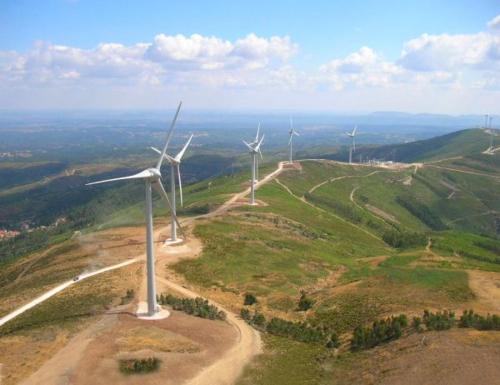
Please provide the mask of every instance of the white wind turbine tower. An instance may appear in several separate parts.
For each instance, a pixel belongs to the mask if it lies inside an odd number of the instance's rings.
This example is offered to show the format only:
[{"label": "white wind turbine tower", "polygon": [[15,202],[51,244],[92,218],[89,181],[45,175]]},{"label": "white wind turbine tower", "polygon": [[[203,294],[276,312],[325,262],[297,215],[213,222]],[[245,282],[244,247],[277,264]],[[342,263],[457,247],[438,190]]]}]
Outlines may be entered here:
[{"label": "white wind turbine tower", "polygon": [[293,121],[291,117],[290,118],[290,122],[289,141],[288,143],[289,147],[289,163],[292,164],[293,162],[292,154],[293,140],[293,136],[299,136],[298,132],[293,128]]},{"label": "white wind turbine tower", "polygon": [[[179,189],[179,194],[181,207],[183,207],[183,200],[182,183],[180,169],[180,165],[183,157],[193,137],[193,133],[191,135],[186,143],[179,153],[174,157],[172,157],[165,153],[164,158],[170,163],[171,167],[171,182],[170,180],[171,188],[171,202],[172,206],[171,215],[172,218],[171,223],[171,237],[169,241],[171,244],[178,241],[177,235],[176,210],[176,203],[175,174],[177,173]],[[163,154],[160,150],[152,146],[151,149],[159,154]]]},{"label": "white wind turbine tower", "polygon": [[345,133],[352,139],[350,148],[349,153],[349,164],[352,164],[352,155],[355,150],[355,138],[357,127],[358,126],[355,126],[352,132],[348,133],[350,132]]},{"label": "white wind turbine tower", "polygon": [[[261,125],[260,121],[258,124],[256,135],[254,141],[253,141],[249,143],[252,147],[257,145],[259,141],[259,137]],[[259,162],[258,158],[256,158],[255,163],[255,180],[258,181],[259,179]],[[262,160],[262,155],[260,152],[260,156]]]},{"label": "white wind turbine tower", "polygon": [[264,135],[263,135],[257,144],[253,146],[248,143],[244,141],[243,142],[248,148],[252,157],[252,165],[251,188],[251,194],[250,203],[251,205],[255,205],[255,185],[256,181],[255,177],[256,167],[257,158],[257,154],[260,154],[262,156],[260,149],[260,147],[264,139]]},{"label": "white wind turbine tower", "polygon": [[[133,175],[105,180],[89,183],[86,185],[91,185],[110,182],[123,180],[140,179],[144,181],[145,185],[145,203],[146,231],[147,257],[147,312],[148,316],[153,316],[159,309],[156,300],[155,271],[155,265],[153,243],[153,226],[152,203],[152,189],[153,187],[166,202],[172,212],[173,208],[166,192],[161,182],[161,174],[160,169],[175,126],[182,103],[180,102],[170,126],[166,141],[160,156],[155,166]],[[175,217],[175,221],[179,225],[177,218]]]}]

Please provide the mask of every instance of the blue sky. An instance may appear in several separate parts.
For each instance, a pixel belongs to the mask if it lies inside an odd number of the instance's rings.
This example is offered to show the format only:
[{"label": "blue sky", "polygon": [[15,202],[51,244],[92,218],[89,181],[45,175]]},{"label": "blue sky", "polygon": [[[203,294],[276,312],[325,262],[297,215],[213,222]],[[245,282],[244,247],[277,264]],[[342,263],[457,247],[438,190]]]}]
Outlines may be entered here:
[{"label": "blue sky", "polygon": [[[400,110],[460,113],[499,109],[500,69],[500,21],[494,22],[500,11],[499,1],[272,1],[110,1],[78,0],[17,1],[4,0],[0,5],[0,103],[6,108],[78,108],[104,108],[161,107],[156,98],[163,96],[169,100],[172,93],[193,99],[193,106],[223,108],[226,101],[229,108],[332,109],[341,111]],[[429,102],[426,93],[436,96],[436,91],[441,97],[438,102]],[[102,49],[108,43],[118,44],[124,48]],[[484,97],[486,103],[470,102]],[[475,52],[478,46],[484,47],[484,52]]]}]

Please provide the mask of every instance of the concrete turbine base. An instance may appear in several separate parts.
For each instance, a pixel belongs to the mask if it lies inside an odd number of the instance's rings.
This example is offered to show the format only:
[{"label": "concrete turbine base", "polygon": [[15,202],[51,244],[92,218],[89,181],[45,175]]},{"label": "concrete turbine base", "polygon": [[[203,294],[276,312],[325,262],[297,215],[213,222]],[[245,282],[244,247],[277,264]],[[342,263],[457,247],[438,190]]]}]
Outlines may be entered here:
[{"label": "concrete turbine base", "polygon": [[177,238],[175,241],[171,239],[167,239],[164,243],[164,246],[169,246],[181,244],[184,242],[184,239],[180,238]]},{"label": "concrete turbine base", "polygon": [[159,310],[152,315],[148,315],[148,307],[147,302],[140,301],[138,305],[137,312],[136,310],[136,315],[138,319],[147,320],[159,320],[167,318],[170,316],[170,312],[167,310],[158,305]]}]

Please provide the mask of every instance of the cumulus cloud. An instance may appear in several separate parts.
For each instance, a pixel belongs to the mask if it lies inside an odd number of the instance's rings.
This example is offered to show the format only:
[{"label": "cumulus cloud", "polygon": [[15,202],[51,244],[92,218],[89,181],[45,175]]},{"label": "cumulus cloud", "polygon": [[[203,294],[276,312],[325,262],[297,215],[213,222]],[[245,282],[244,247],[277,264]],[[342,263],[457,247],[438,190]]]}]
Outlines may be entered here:
[{"label": "cumulus cloud", "polygon": [[500,31],[500,14],[493,18],[493,19],[488,22],[488,28],[492,29],[490,30],[495,30]]},{"label": "cumulus cloud", "polygon": [[297,52],[297,45],[288,37],[276,36],[265,38],[251,34],[234,42],[211,36],[209,37],[196,34],[190,36],[158,34],[151,43],[140,43],[128,46],[114,43],[101,44],[93,49],[84,49],[41,42],[37,42],[32,49],[25,53],[7,52],[0,52],[0,76],[3,80],[10,81],[22,80],[37,83],[43,83],[81,79],[92,80],[138,81],[153,84],[159,84],[163,81],[173,81],[189,79],[182,74],[189,72],[211,72],[248,71],[278,68]]},{"label": "cumulus cloud", "polygon": [[500,36],[496,36],[488,33],[479,33],[468,35],[450,35],[446,34],[438,35],[431,35],[425,34],[415,39],[408,41],[405,45],[399,62],[405,67],[412,70],[421,71],[451,70],[462,69],[465,67],[476,67],[481,68],[497,66],[500,58],[498,54],[500,51]]},{"label": "cumulus cloud", "polygon": [[[394,61],[385,60],[381,54],[368,47],[364,47],[342,58],[337,58],[320,67],[320,81],[329,82],[336,90],[351,86],[364,87],[368,86],[391,87],[409,83],[418,86],[428,84],[448,85],[454,87],[460,86],[481,87],[492,89],[500,82],[500,35],[488,32],[481,32],[473,34],[441,34],[437,35],[425,34],[404,43],[401,55]],[[500,15],[488,22],[488,26],[491,30],[500,26]]]},{"label": "cumulus cloud", "polygon": [[320,72],[326,76],[327,81],[331,83],[336,89],[341,89],[349,85],[364,86],[385,86],[390,84],[392,80],[398,77],[403,71],[400,67],[389,61],[387,61],[378,53],[368,47],[362,47],[357,51],[350,54],[344,58],[339,59],[335,59],[320,67]]}]

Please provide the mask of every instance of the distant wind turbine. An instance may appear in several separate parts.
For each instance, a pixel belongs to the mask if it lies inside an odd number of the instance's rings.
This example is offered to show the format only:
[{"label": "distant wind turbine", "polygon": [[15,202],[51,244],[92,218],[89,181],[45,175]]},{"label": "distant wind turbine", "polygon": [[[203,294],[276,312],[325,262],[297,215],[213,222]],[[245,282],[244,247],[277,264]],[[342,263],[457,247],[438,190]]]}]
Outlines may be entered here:
[{"label": "distant wind turbine", "polygon": [[[160,169],[167,149],[181,108],[182,102],[180,102],[170,126],[166,141],[160,156],[154,168],[149,168],[134,175],[87,183],[87,185],[91,185],[123,180],[140,179],[144,181],[145,185],[145,201],[146,233],[147,255],[147,295],[148,315],[153,316],[159,309],[156,300],[155,271],[155,265],[153,243],[153,226],[152,203],[152,187],[156,190],[162,198],[167,204],[171,211],[174,212],[173,207],[165,190],[161,182],[161,174]],[[177,217],[173,217],[179,228],[180,226]]]},{"label": "distant wind turbine", "polygon": [[290,121],[289,140],[288,144],[289,148],[289,163],[291,164],[293,163],[292,152],[293,140],[293,136],[299,136],[298,132],[293,128],[293,121],[291,117],[290,116]]},{"label": "distant wind turbine", "polygon": [[[164,158],[170,163],[171,167],[171,182],[170,180],[171,188],[171,195],[172,205],[171,218],[172,216],[171,225],[171,235],[170,242],[177,242],[176,210],[176,190],[175,186],[176,182],[175,174],[177,173],[177,176],[179,188],[179,195],[180,199],[181,207],[183,207],[183,199],[182,182],[180,170],[180,165],[183,157],[193,137],[193,133],[191,135],[179,153],[175,157],[171,157],[171,156],[165,153]],[[150,148],[159,154],[161,154],[161,151],[154,147]]]},{"label": "distant wind turbine", "polygon": [[349,152],[349,164],[352,164],[352,155],[354,151],[355,153],[355,138],[357,127],[358,126],[355,126],[352,132],[348,132],[346,133],[350,138],[351,136],[351,144]]},{"label": "distant wind turbine", "polygon": [[[254,141],[253,141],[249,143],[252,147],[258,144],[259,140],[260,128],[261,128],[261,124],[259,121],[256,134]],[[259,160],[260,159],[256,158],[255,163],[255,180],[258,181],[259,179]],[[260,155],[261,159],[263,159],[261,152]]]},{"label": "distant wind turbine", "polygon": [[262,144],[264,139],[264,135],[263,135],[257,144],[253,146],[251,144],[244,141],[243,142],[247,147],[250,151],[250,153],[252,157],[252,165],[251,188],[251,193],[250,204],[253,205],[255,204],[255,186],[256,180],[255,176],[256,170],[257,154],[260,154],[262,156],[261,152],[260,147]]}]

